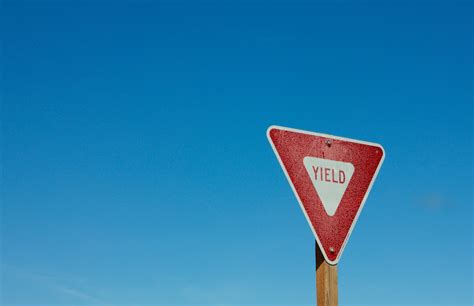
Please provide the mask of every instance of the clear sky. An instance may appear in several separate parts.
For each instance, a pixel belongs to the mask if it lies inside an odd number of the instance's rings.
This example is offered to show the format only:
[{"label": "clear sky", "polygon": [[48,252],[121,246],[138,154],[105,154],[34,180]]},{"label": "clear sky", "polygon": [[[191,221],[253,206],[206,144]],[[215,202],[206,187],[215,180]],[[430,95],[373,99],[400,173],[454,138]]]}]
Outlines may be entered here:
[{"label": "clear sky", "polygon": [[113,1],[3,0],[1,13],[2,65],[1,294],[0,305],[15,305],[315,305],[314,238],[266,138],[267,126],[274,124],[382,143],[387,157],[339,264],[339,305],[472,305],[473,277],[473,108],[473,4],[469,1],[352,1],[344,0],[280,1]]}]

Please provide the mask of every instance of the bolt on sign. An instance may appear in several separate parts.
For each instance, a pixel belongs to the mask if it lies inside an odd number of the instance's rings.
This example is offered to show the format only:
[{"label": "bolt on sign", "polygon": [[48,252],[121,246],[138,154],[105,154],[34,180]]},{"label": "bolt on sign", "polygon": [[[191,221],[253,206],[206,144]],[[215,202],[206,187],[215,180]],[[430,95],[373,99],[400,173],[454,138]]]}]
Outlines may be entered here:
[{"label": "bolt on sign", "polygon": [[267,131],[267,137],[302,209],[326,261],[333,266],[337,264],[348,240],[366,199],[384,159],[384,150],[381,145],[373,143],[277,126],[270,126]]}]

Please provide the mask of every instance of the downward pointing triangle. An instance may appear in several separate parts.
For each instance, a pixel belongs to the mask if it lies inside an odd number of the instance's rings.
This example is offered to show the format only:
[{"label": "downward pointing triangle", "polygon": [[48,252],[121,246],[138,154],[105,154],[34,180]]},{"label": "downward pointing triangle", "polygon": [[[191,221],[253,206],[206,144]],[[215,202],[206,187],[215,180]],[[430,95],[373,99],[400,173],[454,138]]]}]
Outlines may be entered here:
[{"label": "downward pointing triangle", "polygon": [[351,163],[306,156],[303,160],[306,169],[326,212],[329,216],[333,216],[335,214],[338,207],[354,172],[354,167]]},{"label": "downward pointing triangle", "polygon": [[337,264],[354,227],[383,161],[384,157],[384,150],[381,145],[373,143],[340,137],[277,126],[271,126],[267,131],[267,136],[279,162],[293,190],[326,261],[333,266]]}]

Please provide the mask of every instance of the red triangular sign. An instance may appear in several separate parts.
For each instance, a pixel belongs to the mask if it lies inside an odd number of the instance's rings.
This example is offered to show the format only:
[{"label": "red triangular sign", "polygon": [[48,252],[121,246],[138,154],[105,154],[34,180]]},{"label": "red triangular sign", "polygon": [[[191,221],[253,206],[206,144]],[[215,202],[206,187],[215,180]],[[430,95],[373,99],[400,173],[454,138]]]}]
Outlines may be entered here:
[{"label": "red triangular sign", "polygon": [[384,158],[384,151],[382,146],[378,144],[316,133],[276,126],[271,126],[267,131],[267,136],[294,192],[327,262],[334,265],[338,262],[382,163]]}]

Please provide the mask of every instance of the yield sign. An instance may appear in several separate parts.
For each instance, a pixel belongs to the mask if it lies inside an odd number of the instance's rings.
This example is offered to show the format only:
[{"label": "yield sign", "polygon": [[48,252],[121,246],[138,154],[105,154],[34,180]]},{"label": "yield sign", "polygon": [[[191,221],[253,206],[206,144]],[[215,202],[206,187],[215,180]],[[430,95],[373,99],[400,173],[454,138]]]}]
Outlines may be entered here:
[{"label": "yield sign", "polygon": [[316,133],[276,126],[270,126],[267,131],[267,137],[294,192],[327,262],[334,265],[338,262],[382,163],[384,158],[384,151],[382,146],[378,144]]}]

